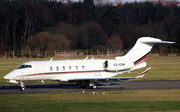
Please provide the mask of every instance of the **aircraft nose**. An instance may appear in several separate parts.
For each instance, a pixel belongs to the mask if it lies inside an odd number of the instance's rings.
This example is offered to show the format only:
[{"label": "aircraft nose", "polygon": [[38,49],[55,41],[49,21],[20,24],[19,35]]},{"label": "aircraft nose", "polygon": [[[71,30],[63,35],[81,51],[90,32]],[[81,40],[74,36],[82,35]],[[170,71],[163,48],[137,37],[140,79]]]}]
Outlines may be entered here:
[{"label": "aircraft nose", "polygon": [[10,76],[6,75],[5,74],[4,79],[8,80],[6,79],[9,79],[9,77]]},{"label": "aircraft nose", "polygon": [[9,79],[13,77],[11,77],[12,75],[11,71],[10,73],[6,74],[4,77],[4,79],[8,80]]}]

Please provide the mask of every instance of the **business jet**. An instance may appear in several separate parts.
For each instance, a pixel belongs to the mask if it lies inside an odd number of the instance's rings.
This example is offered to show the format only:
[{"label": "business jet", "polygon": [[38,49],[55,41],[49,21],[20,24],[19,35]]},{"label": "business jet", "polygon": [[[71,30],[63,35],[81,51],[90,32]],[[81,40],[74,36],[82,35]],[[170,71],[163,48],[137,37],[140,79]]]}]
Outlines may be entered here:
[{"label": "business jet", "polygon": [[83,88],[90,87],[96,89],[98,84],[108,85],[113,84],[117,84],[123,81],[129,81],[129,79],[143,78],[142,77],[152,68],[150,67],[136,77],[114,77],[114,76],[128,72],[130,73],[131,71],[146,67],[147,63],[144,61],[152,48],[154,44],[161,43],[167,43],[171,44],[176,42],[164,41],[160,39],[149,37],[142,37],[140,38],[139,38],[134,46],[126,55],[122,56],[115,57],[115,59],[92,59],[70,60],[63,60],[53,61],[52,59],[49,61],[33,61],[24,63],[3,77],[10,83],[16,83],[20,82],[20,86],[22,91],[26,90],[25,89],[25,85],[24,82],[27,81],[41,81],[43,84],[45,80],[50,80],[64,82],[76,82]]}]

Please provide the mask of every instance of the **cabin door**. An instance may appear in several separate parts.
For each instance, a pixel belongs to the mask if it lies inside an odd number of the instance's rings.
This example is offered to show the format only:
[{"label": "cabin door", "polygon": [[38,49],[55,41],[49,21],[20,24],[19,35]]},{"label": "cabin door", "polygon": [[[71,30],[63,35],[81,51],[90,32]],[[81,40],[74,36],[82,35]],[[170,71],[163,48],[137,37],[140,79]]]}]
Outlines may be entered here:
[{"label": "cabin door", "polygon": [[40,64],[37,64],[37,80],[43,80],[44,70],[43,71],[43,66],[40,62]]}]

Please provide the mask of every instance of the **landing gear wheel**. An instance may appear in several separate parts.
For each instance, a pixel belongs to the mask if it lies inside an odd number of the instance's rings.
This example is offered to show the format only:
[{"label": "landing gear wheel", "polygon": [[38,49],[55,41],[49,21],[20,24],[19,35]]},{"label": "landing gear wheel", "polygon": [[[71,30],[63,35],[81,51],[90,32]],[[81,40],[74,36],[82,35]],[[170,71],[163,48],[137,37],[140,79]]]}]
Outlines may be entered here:
[{"label": "landing gear wheel", "polygon": [[92,88],[95,89],[98,87],[95,85],[93,85]]},{"label": "landing gear wheel", "polygon": [[23,81],[19,82],[22,84],[20,84],[21,88],[21,91],[24,91],[25,90],[25,86]]},{"label": "landing gear wheel", "polygon": [[22,86],[21,91],[24,91],[25,89],[25,87],[23,87]]},{"label": "landing gear wheel", "polygon": [[98,87],[95,85],[94,84],[93,89],[96,89]]},{"label": "landing gear wheel", "polygon": [[94,83],[96,82],[90,82],[89,85],[91,89],[96,89],[97,87],[98,86]]}]

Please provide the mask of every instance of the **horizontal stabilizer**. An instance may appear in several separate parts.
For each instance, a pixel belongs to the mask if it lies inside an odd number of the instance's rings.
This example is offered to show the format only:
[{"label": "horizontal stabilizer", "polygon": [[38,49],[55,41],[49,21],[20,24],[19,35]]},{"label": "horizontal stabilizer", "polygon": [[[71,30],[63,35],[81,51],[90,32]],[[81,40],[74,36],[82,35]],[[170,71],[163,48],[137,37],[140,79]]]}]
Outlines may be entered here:
[{"label": "horizontal stabilizer", "polygon": [[166,41],[140,41],[140,42],[148,44],[155,44],[159,43],[172,44],[176,42]]}]

